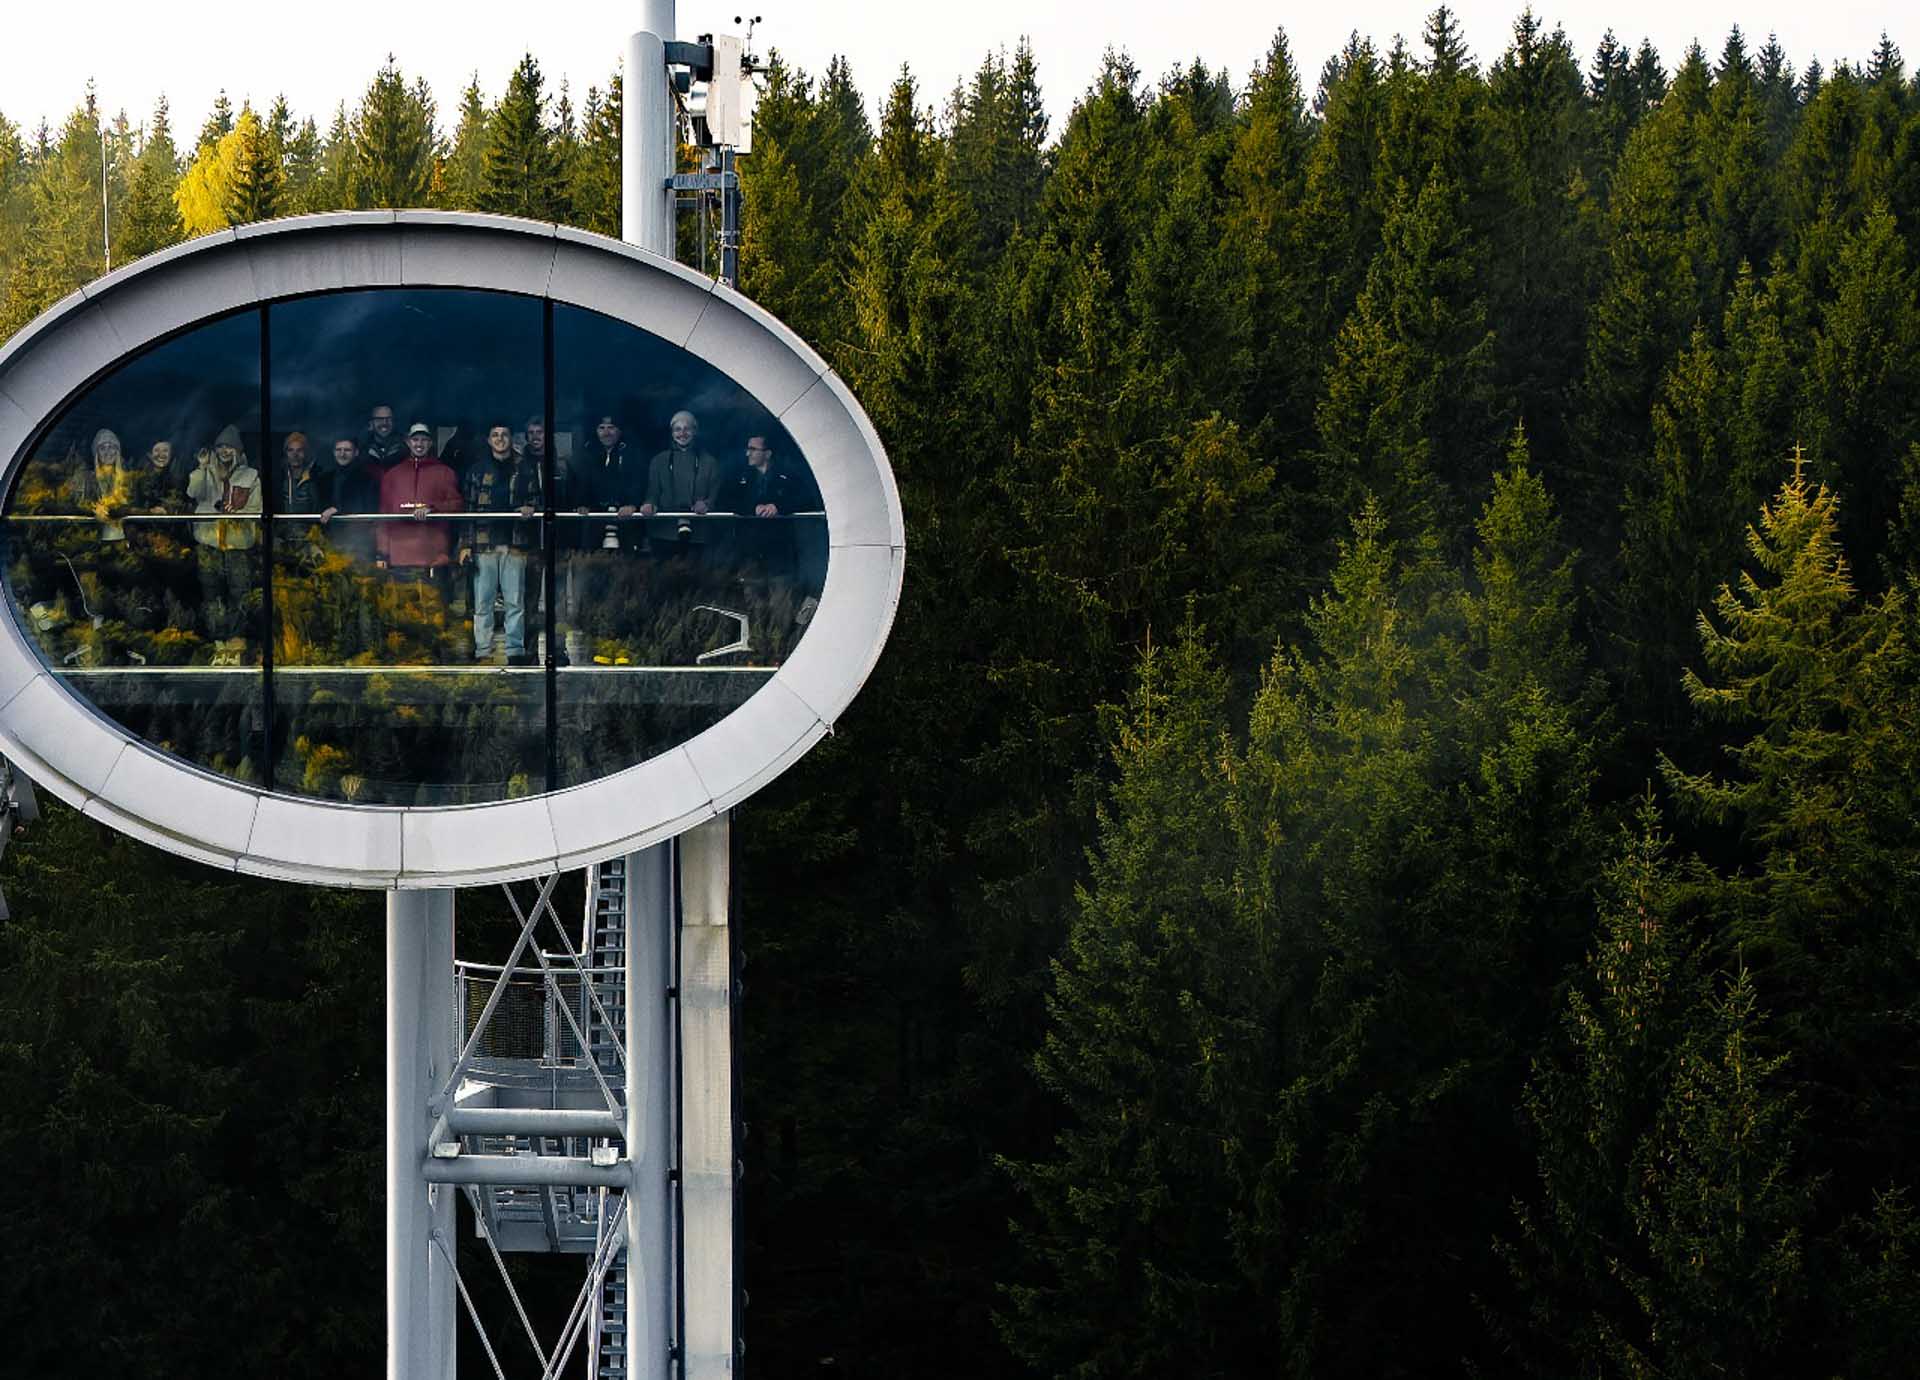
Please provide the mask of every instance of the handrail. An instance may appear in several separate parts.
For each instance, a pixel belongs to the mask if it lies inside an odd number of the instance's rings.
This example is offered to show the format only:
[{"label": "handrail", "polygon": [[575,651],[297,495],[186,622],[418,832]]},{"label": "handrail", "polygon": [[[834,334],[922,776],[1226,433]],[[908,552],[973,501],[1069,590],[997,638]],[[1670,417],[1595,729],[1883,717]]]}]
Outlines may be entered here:
[{"label": "handrail", "polygon": [[[456,972],[467,972],[497,974],[505,970],[505,965],[484,963],[466,960],[455,960]],[[610,965],[577,970],[592,975],[619,975],[625,972],[624,965]],[[542,969],[536,965],[529,967],[516,966],[512,971],[517,975],[523,974],[544,981]],[[542,951],[551,963],[567,959],[567,955],[550,951]],[[568,971],[561,976],[569,975],[573,970],[569,961]]]},{"label": "handrail", "polygon": [[[363,675],[416,673],[482,675],[544,675],[545,665],[518,666],[483,663],[291,663],[276,660],[274,675],[359,674]],[[64,676],[219,675],[247,673],[259,675],[260,665],[150,665],[139,666],[52,667],[56,674]],[[707,674],[770,675],[778,668],[765,665],[606,665],[596,663],[581,665],[563,665],[555,668],[563,677],[578,672],[672,674],[695,673]]]},{"label": "handrail", "polygon": [[[756,522],[783,522],[826,517],[825,511],[813,510],[763,517],[725,512],[702,513],[658,510],[651,514],[623,514],[616,510],[556,509],[550,514],[538,509],[528,517],[516,509],[488,510],[429,511],[422,516],[411,513],[336,513],[326,522],[439,521],[483,520],[496,522],[541,520],[549,516],[556,520],[614,522],[672,520],[748,520]],[[96,514],[53,514],[9,512],[2,515],[8,522],[70,524],[103,524],[162,523],[263,520],[261,513],[126,513],[104,518]],[[275,513],[273,520],[320,522],[320,512],[304,513]]]}]

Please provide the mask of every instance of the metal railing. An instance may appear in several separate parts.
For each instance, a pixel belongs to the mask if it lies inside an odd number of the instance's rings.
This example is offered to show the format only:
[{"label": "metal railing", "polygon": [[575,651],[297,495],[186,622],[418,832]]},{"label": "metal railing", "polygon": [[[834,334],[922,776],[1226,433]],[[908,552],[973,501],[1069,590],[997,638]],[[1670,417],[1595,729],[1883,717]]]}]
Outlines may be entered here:
[{"label": "metal railing", "polygon": [[[482,1031],[472,1067],[482,1074],[524,1075],[539,1070],[576,1070],[590,1082],[589,1061],[561,1008],[564,1003],[581,1029],[590,1029],[591,1002],[584,981],[600,984],[624,974],[619,967],[577,969],[565,954],[549,954],[555,970],[551,986],[538,965],[521,965],[510,972],[502,998]],[[462,1044],[469,1037],[503,968],[499,965],[459,961],[455,963]]]}]

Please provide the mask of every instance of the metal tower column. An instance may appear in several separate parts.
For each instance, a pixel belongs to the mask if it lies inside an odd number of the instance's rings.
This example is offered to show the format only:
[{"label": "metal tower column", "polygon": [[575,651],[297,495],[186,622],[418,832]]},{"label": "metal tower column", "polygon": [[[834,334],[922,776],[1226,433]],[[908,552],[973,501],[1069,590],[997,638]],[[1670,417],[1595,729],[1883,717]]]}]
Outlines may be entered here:
[{"label": "metal tower column", "polygon": [[675,0],[643,0],[641,28],[627,39],[623,103],[622,239],[644,249],[671,259],[675,253],[674,203],[667,182],[675,171],[676,141],[672,92],[669,88],[665,45],[676,36]]},{"label": "metal tower column", "polygon": [[716,1380],[733,1374],[736,1350],[734,1201],[736,1154],[734,1136],[732,1037],[733,966],[730,927],[730,814],[723,813],[679,838],[681,895],[679,976],[681,1103],[682,1244],[685,1380]]},{"label": "metal tower column", "polygon": [[626,1147],[631,1174],[626,1258],[626,1375],[642,1380],[673,1374],[669,1351],[676,1345],[676,1280],[672,1205],[674,1052],[671,1020],[672,950],[675,911],[671,843],[628,855],[625,960]]},{"label": "metal tower column", "polygon": [[454,1281],[445,1253],[453,1250],[454,1194],[448,1186],[429,1186],[424,1177],[428,1138],[437,1113],[431,1104],[457,1058],[457,1016],[454,1003],[454,893],[450,890],[393,890],[388,893],[386,936],[386,1213],[387,1373],[389,1380],[453,1380],[456,1354]]}]

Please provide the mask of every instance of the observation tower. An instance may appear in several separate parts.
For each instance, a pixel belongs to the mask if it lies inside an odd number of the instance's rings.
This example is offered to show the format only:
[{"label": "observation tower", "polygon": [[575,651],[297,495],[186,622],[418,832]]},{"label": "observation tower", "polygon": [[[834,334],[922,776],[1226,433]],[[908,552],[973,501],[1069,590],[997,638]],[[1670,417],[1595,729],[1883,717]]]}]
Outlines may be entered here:
[{"label": "observation tower", "polygon": [[[511,218],[405,210],[313,216],[233,228],[137,261],[57,304],[0,350],[0,583],[0,780],[35,783],[101,822],[180,855],[252,876],[386,890],[387,1375],[451,1378],[461,1311],[496,1372],[690,1377],[734,1374],[740,1353],[735,1267],[730,811],[829,733],[879,658],[898,601],[905,558],[902,514],[887,459],[860,405],[816,353],[732,287],[737,228],[733,156],[746,142],[747,60],[740,39],[676,40],[671,0],[651,0],[626,52],[624,241]],[[576,1303],[557,1332],[534,1326],[501,1259],[514,1251],[571,1257],[582,1268]],[[507,953],[455,962],[455,887],[502,886],[519,931]],[[690,191],[721,201],[718,281],[674,263],[675,197]],[[497,1267],[513,1305],[507,1318],[481,1317],[467,1279]],[[713,150],[709,172],[675,175],[675,139],[690,128]],[[554,902],[561,874],[586,869],[584,913],[569,919]]]}]

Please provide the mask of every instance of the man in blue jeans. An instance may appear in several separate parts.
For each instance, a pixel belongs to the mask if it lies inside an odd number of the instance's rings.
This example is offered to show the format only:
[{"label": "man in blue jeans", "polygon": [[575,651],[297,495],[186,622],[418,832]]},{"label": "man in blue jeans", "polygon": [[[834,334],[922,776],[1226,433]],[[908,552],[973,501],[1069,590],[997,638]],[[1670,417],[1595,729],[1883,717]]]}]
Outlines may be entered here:
[{"label": "man in blue jeans", "polygon": [[526,573],[529,553],[537,553],[540,545],[538,514],[544,508],[539,465],[522,457],[513,447],[511,426],[503,420],[495,420],[486,433],[488,454],[468,468],[462,480],[463,496],[469,513],[515,513],[518,517],[510,520],[475,520],[460,554],[461,564],[470,564],[474,570],[473,621],[475,660],[490,660],[494,652],[496,595],[504,606],[504,631],[508,664],[529,666],[536,659],[526,652]]}]

